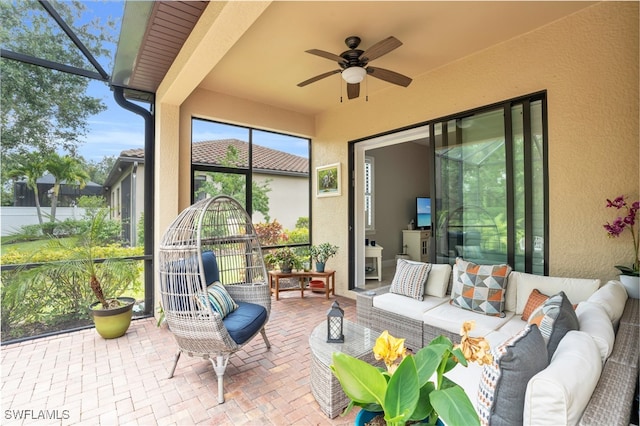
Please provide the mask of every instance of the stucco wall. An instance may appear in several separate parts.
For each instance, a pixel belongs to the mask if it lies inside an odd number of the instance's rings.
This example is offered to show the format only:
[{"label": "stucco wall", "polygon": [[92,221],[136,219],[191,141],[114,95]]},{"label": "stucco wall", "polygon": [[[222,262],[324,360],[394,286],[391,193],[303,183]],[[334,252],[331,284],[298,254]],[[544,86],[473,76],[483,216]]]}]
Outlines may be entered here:
[{"label": "stucco wall", "polygon": [[[631,263],[633,257],[629,235],[619,239],[608,239],[602,225],[614,215],[604,207],[606,199],[625,193],[636,199],[640,191],[638,113],[638,2],[614,3],[604,2],[518,38],[503,43],[414,79],[410,91],[394,88],[371,97],[365,109],[361,98],[317,117],[313,146],[314,161],[320,164],[347,158],[347,141],[542,90],[548,93],[550,224],[550,274],[560,276],[593,277],[608,279],[616,277],[615,264]],[[347,197],[331,199],[330,210],[323,200],[314,200],[314,239],[329,241],[347,248]],[[347,256],[341,256],[332,267],[347,272]],[[347,288],[346,277],[340,273],[337,292],[344,294]]]},{"label": "stucco wall", "polygon": [[[157,131],[156,193],[167,195],[156,197],[156,242],[172,218],[186,205],[182,193],[188,193],[189,163],[183,152],[189,145],[191,116],[225,120],[313,138],[313,171],[316,166],[341,162],[344,172],[348,164],[347,149],[349,141],[543,90],[548,92],[550,224],[550,275],[611,279],[617,274],[612,265],[632,262],[631,244],[627,235],[620,239],[608,239],[601,225],[614,216],[604,207],[606,199],[625,193],[636,199],[640,193],[638,109],[638,2],[603,2],[520,37],[500,44],[420,76],[406,89],[391,86],[383,92],[370,94],[368,103],[362,97],[341,104],[314,119],[202,90],[194,93],[179,107],[163,104],[159,95]],[[338,294],[348,295],[348,190],[338,197],[312,198],[314,241],[328,241],[341,247],[339,257],[331,259],[331,268],[339,271],[336,277]],[[347,189],[348,173],[342,173],[342,187]]]}]

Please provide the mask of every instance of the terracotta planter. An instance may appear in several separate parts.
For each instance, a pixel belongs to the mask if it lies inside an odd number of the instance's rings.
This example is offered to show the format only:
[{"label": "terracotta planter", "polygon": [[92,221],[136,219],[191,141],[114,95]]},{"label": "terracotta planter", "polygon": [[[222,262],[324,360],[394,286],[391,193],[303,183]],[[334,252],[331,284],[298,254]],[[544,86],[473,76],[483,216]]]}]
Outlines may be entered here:
[{"label": "terracotta planter", "polygon": [[100,336],[106,339],[118,338],[124,335],[128,329],[130,325],[132,317],[132,310],[136,299],[128,297],[121,297],[117,299],[126,304],[114,309],[93,309],[100,306],[100,302],[93,303],[90,307],[96,330]]}]

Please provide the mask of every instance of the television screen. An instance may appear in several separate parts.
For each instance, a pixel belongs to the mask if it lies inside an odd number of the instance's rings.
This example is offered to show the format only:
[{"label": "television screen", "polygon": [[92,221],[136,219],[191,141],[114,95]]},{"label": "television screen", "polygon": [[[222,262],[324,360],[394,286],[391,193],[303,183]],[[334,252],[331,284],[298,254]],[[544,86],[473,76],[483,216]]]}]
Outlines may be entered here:
[{"label": "television screen", "polygon": [[419,228],[431,228],[431,198],[427,197],[416,197],[416,212],[417,210],[416,219],[416,226]]}]

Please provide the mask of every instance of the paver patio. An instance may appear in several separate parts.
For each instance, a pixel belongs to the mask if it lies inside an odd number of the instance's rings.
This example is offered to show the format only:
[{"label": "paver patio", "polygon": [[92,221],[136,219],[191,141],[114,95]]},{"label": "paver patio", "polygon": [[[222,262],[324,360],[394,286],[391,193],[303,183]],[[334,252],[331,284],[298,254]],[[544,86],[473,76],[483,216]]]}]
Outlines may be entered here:
[{"label": "paver patio", "polygon": [[225,404],[217,403],[217,379],[210,362],[182,355],[172,380],[167,378],[177,347],[169,330],[157,327],[154,318],[135,320],[126,335],[119,339],[104,340],[92,329],[3,346],[1,350],[1,378],[2,424],[45,425],[49,424],[126,425],[339,425],[353,424],[356,408],[346,417],[328,418],[323,414],[311,393],[309,384],[310,356],[308,337],[315,326],[324,319],[331,304],[336,298],[344,309],[346,319],[356,320],[355,301],[344,297],[325,299],[324,295],[307,292],[302,300],[298,293],[282,293],[278,302],[273,299],[271,317],[266,330],[272,346],[268,351],[260,335],[230,358],[225,378]]}]

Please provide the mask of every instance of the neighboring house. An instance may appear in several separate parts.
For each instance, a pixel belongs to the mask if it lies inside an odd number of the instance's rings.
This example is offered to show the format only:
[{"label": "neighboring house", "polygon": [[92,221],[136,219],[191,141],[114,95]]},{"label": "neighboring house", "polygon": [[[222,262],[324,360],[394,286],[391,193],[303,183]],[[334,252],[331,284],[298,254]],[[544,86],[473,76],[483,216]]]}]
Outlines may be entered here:
[{"label": "neighboring house", "polygon": [[[2,236],[12,235],[20,231],[23,226],[39,224],[35,200],[35,192],[27,185],[25,180],[20,180],[14,183],[14,201],[13,206],[4,206],[0,208],[1,223],[0,232]],[[69,219],[81,219],[85,210],[77,207],[77,201],[80,196],[104,196],[103,186],[88,180],[85,187],[81,189],[78,184],[67,184],[64,180],[61,184],[56,214],[56,221],[62,221]],[[51,195],[55,180],[51,174],[46,174],[37,180],[38,191],[43,219],[49,221],[51,202]]]},{"label": "neighboring house", "polygon": [[[308,158],[253,144],[253,180],[261,184],[267,182],[271,190],[270,195],[269,215],[271,220],[276,220],[288,229],[293,229],[299,217],[308,215],[308,195],[309,163]],[[137,223],[144,210],[144,148],[122,151],[111,171],[105,183],[106,196],[112,208],[112,218],[122,221],[124,238],[135,244],[135,239],[129,237],[136,234]],[[248,143],[235,139],[218,140],[193,143],[192,159],[194,164],[205,166],[223,166],[229,145],[237,149],[240,164],[247,164]],[[206,171],[195,175],[194,190],[196,200],[206,197],[199,190],[207,179]],[[259,213],[255,212],[253,216],[254,222],[262,222],[266,219]]]},{"label": "neighboring house", "polygon": [[[86,182],[86,186],[82,188],[76,183],[68,184],[63,180],[61,183],[58,204],[59,207],[71,207],[77,204],[77,199],[81,196],[98,196],[103,195],[103,189],[102,185],[89,181]],[[26,180],[20,180],[14,183],[14,207],[35,207],[35,194],[32,188],[27,185]],[[41,207],[51,207],[51,197],[55,180],[54,176],[50,174],[46,174],[37,180],[37,184],[40,202]]]}]

